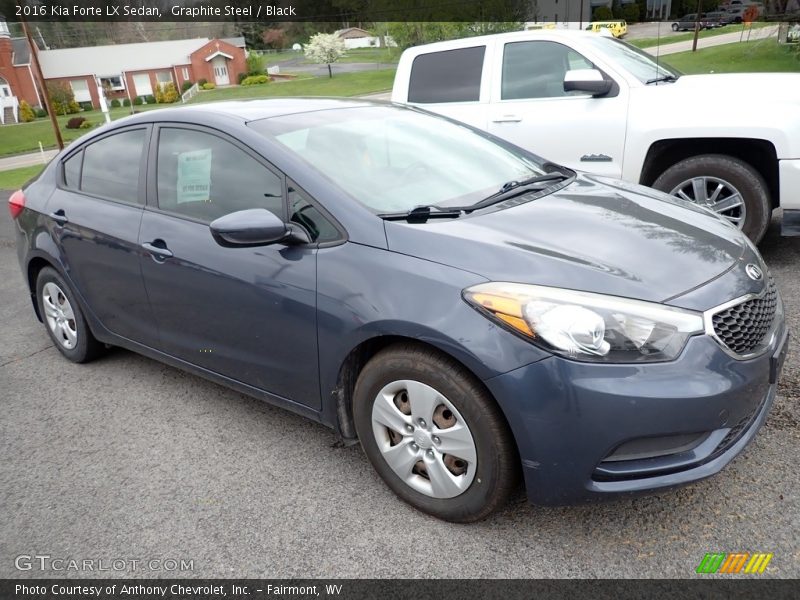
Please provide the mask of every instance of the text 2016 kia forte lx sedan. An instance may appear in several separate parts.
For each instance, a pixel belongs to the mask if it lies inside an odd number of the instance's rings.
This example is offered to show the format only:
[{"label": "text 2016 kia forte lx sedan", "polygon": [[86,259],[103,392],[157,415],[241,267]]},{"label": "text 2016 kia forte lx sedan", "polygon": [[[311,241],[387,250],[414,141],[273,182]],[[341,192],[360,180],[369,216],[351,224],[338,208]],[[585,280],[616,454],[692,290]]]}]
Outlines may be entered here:
[{"label": "text 2016 kia forte lx sedan", "polygon": [[63,355],[76,363],[90,360],[106,345],[122,346],[331,425],[347,441],[359,440],[378,473],[398,496],[423,511],[454,522],[481,519],[504,503],[522,475],[531,501],[548,504],[569,503],[672,487],[717,473],[753,439],[771,406],[788,341],[781,299],[758,252],[739,231],[709,211],[639,186],[578,174],[469,127],[414,109],[356,101],[294,99],[209,105],[150,112],[116,122],[81,139],[59,155],[35,182],[10,197],[20,261],[37,315]]}]

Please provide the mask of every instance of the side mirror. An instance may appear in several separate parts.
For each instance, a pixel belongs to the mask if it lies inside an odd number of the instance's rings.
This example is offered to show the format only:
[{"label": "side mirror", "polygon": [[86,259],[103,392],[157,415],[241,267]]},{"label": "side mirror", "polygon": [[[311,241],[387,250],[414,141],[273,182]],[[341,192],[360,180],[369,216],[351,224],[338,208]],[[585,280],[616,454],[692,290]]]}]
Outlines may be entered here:
[{"label": "side mirror", "polygon": [[301,229],[285,223],[278,217],[265,209],[249,209],[227,214],[213,221],[209,226],[212,236],[219,245],[226,247],[246,247],[263,246],[281,242],[289,244],[296,243],[309,243],[310,239]]},{"label": "side mirror", "polygon": [[612,88],[612,81],[606,79],[600,71],[596,69],[574,69],[566,72],[564,77],[563,88],[565,92],[574,91],[578,91],[587,92],[596,97],[608,94]]}]

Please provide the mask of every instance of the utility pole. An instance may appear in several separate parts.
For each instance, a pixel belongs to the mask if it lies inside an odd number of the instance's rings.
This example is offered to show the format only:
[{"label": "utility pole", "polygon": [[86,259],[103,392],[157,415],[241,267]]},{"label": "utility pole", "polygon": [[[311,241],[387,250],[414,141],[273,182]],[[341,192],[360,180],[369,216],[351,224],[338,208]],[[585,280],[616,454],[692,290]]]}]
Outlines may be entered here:
[{"label": "utility pole", "polygon": [[55,136],[59,149],[63,151],[64,144],[56,116],[53,110],[46,84],[41,68],[37,48],[33,40],[30,30],[24,17],[21,17],[21,23],[30,48],[36,72],[36,76],[39,80],[46,109],[49,115],[54,130]]},{"label": "utility pole", "polygon": [[697,48],[697,44],[699,35],[699,23],[701,14],[701,10],[702,0],[698,0],[697,4],[695,24],[693,42],[692,48],[692,52],[695,52]]}]

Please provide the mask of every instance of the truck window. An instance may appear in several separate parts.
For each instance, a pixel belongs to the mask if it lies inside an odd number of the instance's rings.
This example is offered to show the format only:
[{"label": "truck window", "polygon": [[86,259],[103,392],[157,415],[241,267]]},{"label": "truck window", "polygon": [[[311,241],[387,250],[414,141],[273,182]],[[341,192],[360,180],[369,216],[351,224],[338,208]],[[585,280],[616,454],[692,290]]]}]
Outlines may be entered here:
[{"label": "truck window", "polygon": [[505,44],[502,71],[501,100],[559,97],[573,94],[563,91],[564,74],[569,70],[594,68],[592,63],[571,48],[559,43],[547,41],[525,41]]},{"label": "truck window", "polygon": [[415,103],[435,103],[477,101],[479,100],[485,46],[473,47],[418,55],[413,61],[409,85],[408,101]]}]

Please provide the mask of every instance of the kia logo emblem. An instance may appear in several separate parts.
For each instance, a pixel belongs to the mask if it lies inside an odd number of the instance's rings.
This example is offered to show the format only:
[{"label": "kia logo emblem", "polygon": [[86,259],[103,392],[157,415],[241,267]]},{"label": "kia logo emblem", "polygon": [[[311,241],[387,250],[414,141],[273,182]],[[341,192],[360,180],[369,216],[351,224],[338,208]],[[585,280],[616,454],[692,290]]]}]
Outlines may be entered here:
[{"label": "kia logo emblem", "polygon": [[745,268],[746,273],[752,280],[757,281],[762,280],[763,276],[762,270],[757,266],[753,264],[748,264]]}]

